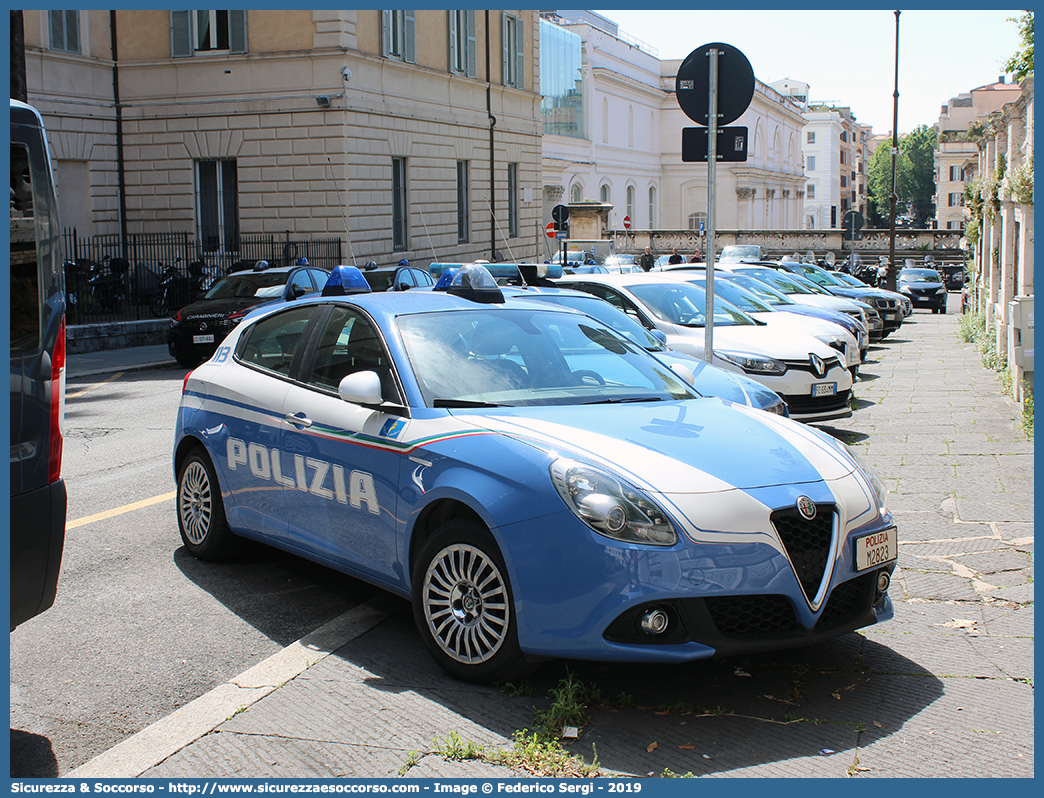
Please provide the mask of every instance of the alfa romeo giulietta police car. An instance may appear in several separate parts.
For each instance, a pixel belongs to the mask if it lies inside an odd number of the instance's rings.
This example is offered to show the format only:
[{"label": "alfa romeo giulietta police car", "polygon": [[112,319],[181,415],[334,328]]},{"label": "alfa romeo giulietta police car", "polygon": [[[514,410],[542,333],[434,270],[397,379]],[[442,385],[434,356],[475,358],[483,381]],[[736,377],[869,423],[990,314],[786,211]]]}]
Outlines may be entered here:
[{"label": "alfa romeo giulietta police car", "polygon": [[830,436],[780,416],[699,395],[668,367],[597,320],[573,310],[503,297],[489,273],[468,267],[445,293],[353,294],[300,299],[246,320],[229,335],[212,358],[187,376],[178,413],[174,454],[177,514],[183,544],[196,558],[217,559],[234,555],[242,537],[255,539],[346,572],[409,599],[424,644],[443,668],[460,679],[483,681],[514,679],[535,661],[557,657],[623,661],[674,662],[806,644],[889,619],[894,611],[886,590],[896,561],[897,537],[882,484],[870,467]]}]

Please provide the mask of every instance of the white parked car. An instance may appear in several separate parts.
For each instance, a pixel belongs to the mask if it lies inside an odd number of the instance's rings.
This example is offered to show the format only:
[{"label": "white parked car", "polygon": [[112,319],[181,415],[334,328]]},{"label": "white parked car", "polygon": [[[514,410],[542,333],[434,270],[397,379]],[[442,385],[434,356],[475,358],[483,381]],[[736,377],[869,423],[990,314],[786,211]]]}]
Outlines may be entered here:
[{"label": "white parked car", "polygon": [[[770,330],[720,298],[716,298],[713,325],[713,365],[744,374],[780,394],[786,400],[792,418],[802,421],[823,421],[851,416],[849,399],[853,380],[841,353],[806,333],[781,328]],[[661,330],[669,346],[693,357],[704,358],[706,293],[698,286],[677,280],[677,276],[649,273],[610,275],[594,274],[565,277],[555,283],[560,286],[582,290],[605,299],[635,318],[647,328]]]}]

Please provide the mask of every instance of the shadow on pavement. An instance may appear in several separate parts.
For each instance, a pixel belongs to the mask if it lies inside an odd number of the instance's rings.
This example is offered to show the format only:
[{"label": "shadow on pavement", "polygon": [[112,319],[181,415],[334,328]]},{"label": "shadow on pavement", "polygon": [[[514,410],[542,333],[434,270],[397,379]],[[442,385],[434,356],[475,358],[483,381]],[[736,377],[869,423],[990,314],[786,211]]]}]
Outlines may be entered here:
[{"label": "shadow on pavement", "polygon": [[50,740],[44,736],[20,730],[10,729],[10,777],[15,778],[57,778],[59,774],[58,764]]}]

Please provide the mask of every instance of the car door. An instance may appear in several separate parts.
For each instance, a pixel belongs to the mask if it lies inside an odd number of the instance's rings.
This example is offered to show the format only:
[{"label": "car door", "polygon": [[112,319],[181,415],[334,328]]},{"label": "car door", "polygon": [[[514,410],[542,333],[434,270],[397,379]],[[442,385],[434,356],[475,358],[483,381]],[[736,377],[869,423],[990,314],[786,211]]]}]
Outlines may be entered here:
[{"label": "car door", "polygon": [[290,387],[283,404],[284,426],[281,443],[281,479],[287,504],[290,544],[342,566],[357,570],[363,575],[401,585],[404,570],[398,564],[396,539],[399,527],[396,517],[399,477],[403,457],[396,443],[408,419],[347,402],[338,395],[338,384],[346,375],[360,371],[374,371],[380,376],[385,400],[400,404],[401,395],[390,359],[374,323],[357,308],[334,304],[315,339],[314,351],[302,369],[299,380]]}]

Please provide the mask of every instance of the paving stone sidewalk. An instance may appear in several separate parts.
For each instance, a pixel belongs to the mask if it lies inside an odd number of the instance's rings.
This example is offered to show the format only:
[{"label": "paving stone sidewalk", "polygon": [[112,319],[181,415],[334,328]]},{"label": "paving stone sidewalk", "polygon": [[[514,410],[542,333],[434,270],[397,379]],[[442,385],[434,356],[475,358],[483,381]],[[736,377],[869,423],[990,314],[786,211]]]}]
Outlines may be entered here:
[{"label": "paving stone sidewalk", "polygon": [[184,717],[140,734],[68,776],[220,777],[500,778],[530,775],[476,759],[455,760],[442,754],[450,742],[508,750],[518,730],[534,728],[535,714],[552,703],[548,693],[568,679],[583,685],[592,699],[579,738],[566,746],[607,775],[737,777],[1032,777],[1034,772],[1033,683],[1033,445],[1019,428],[1020,407],[1003,395],[996,374],[983,368],[976,348],[958,340],[958,316],[918,312],[888,339],[873,347],[856,389],[860,410],[830,430],[869,458],[891,491],[889,505],[900,529],[900,559],[891,591],[897,609],[894,621],[806,649],[672,666],[550,662],[510,690],[465,685],[447,678],[431,662],[413,628],[407,603],[390,596],[351,618],[351,629],[304,641],[290,669],[233,680],[233,710],[221,716],[219,700],[206,721],[186,706]]}]

